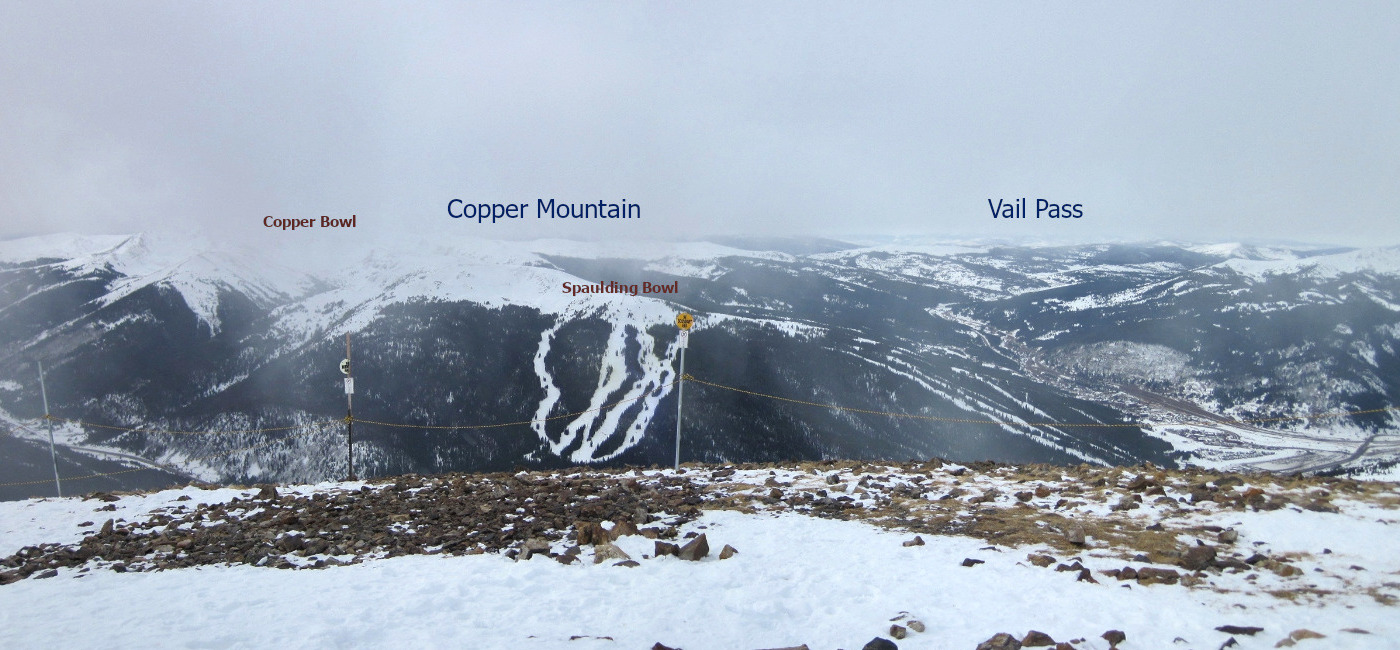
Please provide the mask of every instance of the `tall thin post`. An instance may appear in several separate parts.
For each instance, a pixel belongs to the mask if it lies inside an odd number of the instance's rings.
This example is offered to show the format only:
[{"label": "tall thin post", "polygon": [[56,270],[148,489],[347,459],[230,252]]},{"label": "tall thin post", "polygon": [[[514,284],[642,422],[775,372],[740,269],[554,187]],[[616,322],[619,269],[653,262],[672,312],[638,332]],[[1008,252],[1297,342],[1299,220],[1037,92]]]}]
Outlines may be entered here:
[{"label": "tall thin post", "polygon": [[685,377],[685,358],[686,344],[688,337],[688,332],[682,330],[682,346],[680,350],[680,380],[678,384],[678,395],[676,425],[675,446],[674,469],[678,472],[679,468],[680,440],[681,442],[683,393]]},{"label": "tall thin post", "polygon": [[58,497],[62,497],[61,483],[57,466],[56,457],[55,441],[53,427],[53,419],[49,410],[42,362],[40,361],[38,365],[41,387],[41,392],[45,414],[45,419],[48,424],[48,430],[52,463],[57,495]]},{"label": "tall thin post", "polygon": [[350,335],[347,331],[346,338],[346,356],[347,366],[346,381],[347,415],[346,421],[347,427],[347,452],[348,480],[352,481],[357,480],[353,461],[353,410],[352,406],[353,390],[353,380],[352,369],[349,363],[351,356]]}]

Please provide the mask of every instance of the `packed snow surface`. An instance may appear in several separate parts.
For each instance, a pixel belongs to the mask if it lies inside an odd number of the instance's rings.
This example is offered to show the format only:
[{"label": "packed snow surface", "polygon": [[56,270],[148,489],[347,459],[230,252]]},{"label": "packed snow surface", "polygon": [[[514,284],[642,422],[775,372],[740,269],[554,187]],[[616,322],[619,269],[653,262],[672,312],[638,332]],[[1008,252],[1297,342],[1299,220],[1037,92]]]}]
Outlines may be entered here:
[{"label": "packed snow surface", "polygon": [[[656,642],[689,650],[780,647],[859,648],[875,636],[888,637],[892,620],[919,621],[927,628],[897,642],[899,648],[973,648],[999,631],[1021,637],[1034,628],[1082,649],[1108,649],[1100,634],[1114,628],[1128,634],[1120,648],[1217,648],[1232,636],[1214,629],[1227,624],[1265,628],[1258,636],[1234,635],[1241,650],[1271,648],[1291,631],[1306,628],[1327,636],[1298,642],[1301,648],[1400,648],[1400,617],[1395,606],[1330,578],[1348,573],[1390,581],[1400,568],[1400,519],[1393,507],[1343,500],[1341,514],[1285,510],[1222,513],[1241,533],[1240,546],[1267,548],[1271,554],[1305,553],[1300,567],[1326,575],[1300,578],[1332,592],[1324,597],[1284,598],[1238,588],[1243,578],[1221,575],[1205,586],[1141,585],[1100,576],[1098,584],[1027,563],[1028,553],[1055,552],[1047,548],[994,546],[972,537],[924,535],[925,545],[904,546],[913,535],[854,520],[822,519],[790,512],[709,510],[681,530],[705,533],[714,552],[697,563],[672,557],[648,558],[653,541],[640,536],[620,537],[615,544],[641,564],[632,568],[586,562],[563,565],[544,556],[517,562],[501,554],[404,556],[318,570],[284,570],[239,565],[121,574],[93,565],[0,586],[0,647],[256,647],[649,648]],[[187,488],[119,497],[112,512],[93,512],[103,501],[72,498],[0,503],[0,554],[39,542],[78,542],[91,527],[81,523],[113,517],[135,520],[187,497],[186,505],[250,497],[252,490]],[[361,482],[282,487],[298,494],[361,488]],[[991,475],[963,479],[962,485],[1016,489],[1010,479]],[[826,485],[822,478],[793,471],[775,475],[779,481]],[[759,484],[771,474],[747,469],[729,479],[736,484]],[[1095,554],[1092,542],[1082,555],[1087,565],[1109,566]],[[726,543],[740,550],[735,557],[719,561],[716,551]],[[985,562],[965,568],[965,557]],[[1133,516],[1153,516],[1150,507]]]}]

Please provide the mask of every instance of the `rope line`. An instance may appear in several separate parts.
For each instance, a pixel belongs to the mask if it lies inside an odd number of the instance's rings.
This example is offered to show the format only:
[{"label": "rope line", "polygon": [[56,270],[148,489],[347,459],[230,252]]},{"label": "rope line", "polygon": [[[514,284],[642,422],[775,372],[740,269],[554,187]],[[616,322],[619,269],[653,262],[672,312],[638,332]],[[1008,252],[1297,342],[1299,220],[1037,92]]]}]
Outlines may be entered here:
[{"label": "rope line", "polygon": [[346,418],[356,422],[396,428],[433,429],[438,430],[479,429],[499,428],[546,422],[575,417],[611,408],[643,399],[652,395],[654,391],[674,386],[692,377],[688,375],[669,383],[660,385],[636,397],[628,398],[587,410],[547,417],[510,422],[486,424],[456,425],[424,425],[401,423],[393,423],[357,418]]},{"label": "rope line", "polygon": [[[219,435],[262,434],[302,429],[298,436],[305,435],[335,423],[357,422],[393,428],[443,430],[490,429],[541,423],[576,417],[616,407],[650,397],[663,389],[686,382],[777,401],[846,412],[939,422],[1053,428],[1149,428],[1153,426],[1216,426],[1299,420],[1303,421],[1400,411],[1400,407],[1385,407],[1361,410],[1328,412],[1308,415],[1223,419],[1211,422],[1189,422],[1173,425],[1155,425],[1134,423],[1064,422],[1023,422],[983,418],[955,418],[859,408],[785,397],[707,381],[685,374],[674,381],[657,386],[640,395],[581,411],[540,418],[490,424],[436,425],[385,422],[348,416],[301,425],[247,429],[199,431],[165,430],[99,424],[47,414],[42,419],[75,424],[85,427],[163,435]],[[177,473],[179,469],[154,461],[145,461],[157,467],[144,467],[61,479],[71,481],[108,477],[148,470],[161,469]],[[245,447],[187,459],[182,462],[194,462],[229,456],[268,446],[290,438],[284,437],[264,441]],[[0,483],[0,487],[48,484],[49,479],[35,481]]]},{"label": "rope line", "polygon": [[1181,426],[1185,425],[1212,426],[1293,420],[1310,420],[1371,414],[1383,412],[1400,411],[1400,407],[1385,407],[1373,409],[1350,411],[1338,411],[1319,414],[1260,418],[1224,419],[1214,422],[1193,423],[1189,422],[1176,425],[1156,425],[1133,423],[1020,422],[1007,420],[942,417],[856,408],[789,398],[701,380],[687,374],[683,379],[715,388],[781,401],[835,410],[883,416],[957,423],[1042,427],[1089,427],[1110,428],[1114,427],[1147,428],[1154,426]]},{"label": "rope line", "polygon": [[141,427],[126,427],[93,423],[77,419],[73,419],[50,415],[44,415],[43,419],[76,424],[80,426],[122,431],[164,435],[226,435],[253,434],[284,431],[301,428],[307,425],[296,425],[277,427],[207,431],[158,430]]},{"label": "rope line", "polygon": [[[180,474],[179,469],[169,465],[155,461],[146,460],[146,462],[158,467],[140,467],[131,469],[72,477],[64,477],[60,479],[64,482],[109,477],[149,470],[153,471],[158,469]],[[249,446],[217,453],[185,459],[183,462],[195,462],[233,455],[272,445],[290,439],[283,437],[263,441]],[[45,480],[17,482],[0,483],[0,487],[36,485],[53,483],[50,478]],[[308,435],[313,430],[319,429],[333,421],[312,423],[308,426],[309,430],[297,435]]]},{"label": "rope line", "polygon": [[954,423],[1042,427],[1135,428],[1158,426],[1180,426],[1187,425],[1212,426],[1300,420],[1313,420],[1400,411],[1400,407],[1384,407],[1364,410],[1338,411],[1307,415],[1222,419],[1214,421],[1191,422],[1169,425],[1155,425],[1139,423],[1065,422],[1048,421],[1029,422],[984,418],[958,418],[869,409],[785,397],[707,381],[686,374],[677,380],[657,386],[640,395],[580,411],[539,418],[497,423],[475,424],[433,425],[381,421],[349,416],[311,424],[248,429],[196,431],[161,430],[100,424],[48,415],[42,418],[90,427],[153,434],[184,435],[225,435],[269,433],[320,426],[331,423],[356,422],[394,428],[442,430],[487,429],[527,425],[577,417],[637,401],[652,396],[658,391],[687,381],[711,387],[773,400],[833,410],[890,417]]},{"label": "rope line", "polygon": [[770,399],[839,411],[932,421],[972,424],[999,424],[1041,427],[1055,426],[1072,427],[1138,427],[1142,425],[1126,423],[1029,423],[990,419],[956,418],[864,409],[783,397],[715,383],[689,377],[689,381],[716,388]]}]

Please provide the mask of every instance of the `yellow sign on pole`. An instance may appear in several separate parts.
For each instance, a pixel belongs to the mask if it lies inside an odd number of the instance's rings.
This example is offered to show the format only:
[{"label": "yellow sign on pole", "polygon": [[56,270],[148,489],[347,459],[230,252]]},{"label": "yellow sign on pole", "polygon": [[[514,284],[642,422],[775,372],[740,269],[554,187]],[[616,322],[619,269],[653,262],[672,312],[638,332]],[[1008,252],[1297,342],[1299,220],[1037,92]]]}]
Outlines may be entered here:
[{"label": "yellow sign on pole", "polygon": [[680,312],[675,319],[675,324],[680,330],[677,341],[679,350],[679,371],[677,385],[677,408],[674,465],[674,471],[679,472],[679,465],[682,425],[682,410],[685,373],[685,352],[688,346],[688,334],[694,323],[694,317],[686,312]]}]

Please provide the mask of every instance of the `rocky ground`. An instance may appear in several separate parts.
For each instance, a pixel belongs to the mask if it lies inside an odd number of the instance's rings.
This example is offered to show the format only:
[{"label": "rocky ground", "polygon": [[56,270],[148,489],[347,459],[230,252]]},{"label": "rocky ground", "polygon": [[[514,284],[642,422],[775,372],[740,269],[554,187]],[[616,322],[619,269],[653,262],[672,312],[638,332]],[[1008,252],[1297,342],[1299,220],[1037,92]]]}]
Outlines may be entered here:
[{"label": "rocky ground", "polygon": [[[239,563],[276,569],[315,569],[411,554],[501,554],[521,560],[543,555],[565,564],[582,561],[632,566],[665,554],[697,561],[722,544],[684,526],[710,510],[799,513],[821,518],[860,520],[908,534],[904,546],[924,545],[926,536],[963,536],[985,541],[981,553],[1021,553],[1024,565],[1065,573],[1067,580],[1133,587],[1154,585],[1228,593],[1264,593],[1281,600],[1326,603],[1333,595],[1363,593],[1386,607],[1400,604],[1400,575],[1325,560],[1330,548],[1276,550],[1244,523],[1243,515],[1287,509],[1327,518],[1361,506],[1378,510],[1380,524],[1400,524],[1400,488],[1391,483],[1262,474],[1239,475],[1187,470],[948,463],[934,460],[907,464],[832,462],[777,465],[687,466],[679,474],[654,468],[475,475],[405,476],[327,489],[252,486],[231,499],[211,503],[175,502],[129,520],[115,515],[114,494],[95,493],[85,497],[94,510],[79,542],[29,545],[0,560],[0,585],[56,575],[61,568],[139,572]],[[1085,630],[1081,638],[1057,640],[1034,630],[1014,634],[991,629],[980,648],[1081,647],[1087,637],[1116,648],[1132,630]],[[865,648],[892,648],[901,638],[922,633],[922,622],[902,615]],[[649,553],[624,553],[613,541],[635,535],[650,538]],[[1303,643],[1321,632],[1272,630],[1281,646]],[[1259,632],[1249,626],[1221,625],[1231,640]],[[967,556],[960,568],[974,570],[986,560]],[[743,551],[724,545],[720,559]],[[1369,632],[1352,628],[1339,633],[1361,635]]]}]

